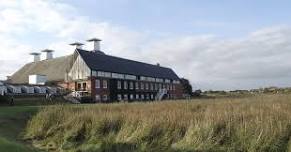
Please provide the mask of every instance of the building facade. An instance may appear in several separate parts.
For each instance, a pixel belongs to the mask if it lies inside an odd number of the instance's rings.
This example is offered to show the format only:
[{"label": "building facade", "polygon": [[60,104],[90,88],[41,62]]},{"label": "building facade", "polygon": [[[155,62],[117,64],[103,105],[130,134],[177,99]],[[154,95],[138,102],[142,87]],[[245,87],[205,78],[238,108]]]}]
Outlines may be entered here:
[{"label": "building facade", "polygon": [[[68,56],[57,58],[50,58],[42,61],[34,60],[34,62],[26,64],[26,65],[12,75],[9,81],[13,84],[27,84],[28,82],[29,75],[46,75],[48,80],[48,84],[57,85],[72,91],[82,91],[87,92],[95,102],[129,101],[138,101],[164,99],[177,99],[182,98],[183,90],[178,77],[172,69],[164,67],[121,58],[113,56],[107,55],[103,52],[99,50],[88,51],[78,48],[77,47],[73,54]],[[96,45],[98,49],[101,46]]]}]

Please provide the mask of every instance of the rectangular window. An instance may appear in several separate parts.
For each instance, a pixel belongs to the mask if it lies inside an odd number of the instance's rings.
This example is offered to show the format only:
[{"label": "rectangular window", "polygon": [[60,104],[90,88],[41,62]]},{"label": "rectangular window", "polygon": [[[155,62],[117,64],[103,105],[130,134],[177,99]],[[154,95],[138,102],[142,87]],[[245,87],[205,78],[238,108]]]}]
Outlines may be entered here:
[{"label": "rectangular window", "polygon": [[124,100],[127,101],[128,99],[128,95],[126,94],[124,94]]},{"label": "rectangular window", "polygon": [[97,72],[96,71],[92,71],[92,76],[97,76]]},{"label": "rectangular window", "polygon": [[100,95],[96,95],[95,98],[96,101],[100,101],[101,100]]},{"label": "rectangular window", "polygon": [[137,93],[136,95],[136,99],[138,100],[139,99],[139,95]]},{"label": "rectangular window", "polygon": [[125,75],[125,79],[132,80],[136,80],[138,78],[136,76],[132,75]]},{"label": "rectangular window", "polygon": [[144,83],[142,81],[140,84],[140,89],[143,90],[144,88]]},{"label": "rectangular window", "polygon": [[149,88],[149,84],[147,82],[145,85],[146,90],[150,89]]},{"label": "rectangular window", "polygon": [[108,86],[107,85],[107,80],[103,80],[103,87],[105,90]]},{"label": "rectangular window", "polygon": [[127,81],[124,81],[124,89],[128,89],[128,85]]},{"label": "rectangular window", "polygon": [[150,86],[150,90],[154,90],[154,86],[151,82]]},{"label": "rectangular window", "polygon": [[155,86],[155,90],[158,90],[158,84],[156,82]]},{"label": "rectangular window", "polygon": [[121,89],[121,81],[117,81],[117,88],[120,89]]},{"label": "rectangular window", "polygon": [[134,95],[132,94],[130,94],[130,100],[134,100]]},{"label": "rectangular window", "polygon": [[162,84],[159,84],[159,90],[162,89]]},{"label": "rectangular window", "polygon": [[137,90],[139,89],[139,85],[137,81],[135,84],[136,91]]},{"label": "rectangular window", "polygon": [[175,85],[173,85],[173,89],[175,92],[176,88]]},{"label": "rectangular window", "polygon": [[117,100],[120,101],[122,100],[122,95],[120,94],[117,95]]},{"label": "rectangular window", "polygon": [[142,94],[141,97],[142,100],[144,100],[144,94]]},{"label": "rectangular window", "polygon": [[107,95],[103,95],[102,99],[103,97],[103,101],[107,101],[108,100],[108,96]]},{"label": "rectangular window", "polygon": [[95,81],[95,88],[100,88],[100,81],[101,80],[97,79]]},{"label": "rectangular window", "polygon": [[134,86],[133,87],[133,82],[130,82],[130,89],[133,90]]},{"label": "rectangular window", "polygon": [[151,99],[154,99],[154,95],[152,93],[151,95]]}]

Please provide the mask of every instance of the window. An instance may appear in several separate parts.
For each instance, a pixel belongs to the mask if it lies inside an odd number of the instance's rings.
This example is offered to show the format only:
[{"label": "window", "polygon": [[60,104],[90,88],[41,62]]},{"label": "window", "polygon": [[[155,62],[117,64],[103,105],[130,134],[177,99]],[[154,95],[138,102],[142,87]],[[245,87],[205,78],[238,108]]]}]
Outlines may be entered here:
[{"label": "window", "polygon": [[147,83],[145,85],[147,91],[149,88],[149,84]]},{"label": "window", "polygon": [[150,90],[154,90],[154,86],[151,82],[150,86]]},{"label": "window", "polygon": [[86,87],[86,83],[83,83],[83,90],[86,90],[87,86]]},{"label": "window", "polygon": [[170,85],[167,85],[167,90],[170,90]]},{"label": "window", "polygon": [[133,90],[134,86],[133,87],[133,82],[130,82],[130,89]]},{"label": "window", "polygon": [[107,95],[103,95],[102,99],[103,97],[103,101],[107,101],[108,100],[108,96]]},{"label": "window", "polygon": [[97,72],[96,71],[92,71],[92,76],[97,76]]},{"label": "window", "polygon": [[159,84],[159,90],[162,89],[162,84]]},{"label": "window", "polygon": [[97,79],[95,81],[95,88],[100,88],[100,81],[101,80]]},{"label": "window", "polygon": [[154,99],[154,95],[152,93],[151,95],[151,99]]},{"label": "window", "polygon": [[158,84],[156,82],[155,86],[155,90],[158,90]]},{"label": "window", "polygon": [[142,100],[144,100],[144,94],[142,94],[141,97]]},{"label": "window", "polygon": [[138,100],[139,99],[139,95],[137,93],[136,95],[136,99]]},{"label": "window", "polygon": [[127,101],[128,99],[128,95],[126,94],[124,94],[124,100]]},{"label": "window", "polygon": [[144,83],[141,82],[140,85],[140,89],[143,90],[144,88]]},{"label": "window", "polygon": [[146,94],[146,99],[149,100],[150,98],[149,94]]},{"label": "window", "polygon": [[134,95],[132,94],[130,94],[130,100],[134,100]]},{"label": "window", "polygon": [[127,81],[124,81],[124,89],[128,89],[128,85]]},{"label": "window", "polygon": [[136,91],[137,90],[139,89],[139,85],[137,81],[135,84]]},{"label": "window", "polygon": [[117,88],[120,89],[121,89],[121,81],[117,81]]},{"label": "window", "polygon": [[175,85],[173,85],[173,89],[175,92],[176,88]]},{"label": "window", "polygon": [[96,95],[95,98],[96,101],[100,101],[101,100],[100,95]]},{"label": "window", "polygon": [[107,88],[108,87],[107,84],[107,80],[103,80],[103,88]]},{"label": "window", "polygon": [[117,100],[120,101],[122,100],[122,95],[120,94],[117,95]]},{"label": "window", "polygon": [[77,90],[81,90],[81,85],[82,84],[78,83]]}]

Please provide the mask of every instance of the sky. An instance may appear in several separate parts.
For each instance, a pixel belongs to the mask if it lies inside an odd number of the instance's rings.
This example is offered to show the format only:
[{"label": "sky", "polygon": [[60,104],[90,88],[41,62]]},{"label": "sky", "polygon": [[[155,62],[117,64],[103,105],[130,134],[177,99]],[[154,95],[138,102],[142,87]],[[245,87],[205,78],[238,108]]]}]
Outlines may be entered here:
[{"label": "sky", "polygon": [[101,49],[107,54],[155,64],[159,63],[163,66],[170,67],[181,77],[189,79],[194,89],[213,90],[224,90],[247,89],[275,86],[284,87],[291,87],[291,1],[287,0],[222,0],[218,1],[208,0],[81,0],[0,0],[0,79],[4,79],[32,60],[29,52],[39,52],[44,49],[53,49],[55,57],[72,54],[75,49],[67,44],[77,41],[85,43],[85,49],[91,50],[92,46],[85,40],[95,37],[102,39]]}]

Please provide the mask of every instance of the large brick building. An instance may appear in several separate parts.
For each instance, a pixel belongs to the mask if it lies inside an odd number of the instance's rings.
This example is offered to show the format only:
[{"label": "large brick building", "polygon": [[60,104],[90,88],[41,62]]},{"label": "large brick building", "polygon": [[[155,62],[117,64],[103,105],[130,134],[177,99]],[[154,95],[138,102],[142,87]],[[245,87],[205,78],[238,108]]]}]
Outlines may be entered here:
[{"label": "large brick building", "polygon": [[182,98],[182,88],[178,77],[172,69],[160,66],[135,61],[112,56],[106,54],[100,50],[99,39],[92,39],[88,41],[94,42],[94,48],[92,51],[88,51],[81,49],[81,43],[76,43],[70,44],[77,46],[73,54],[68,56],[53,58],[51,50],[43,50],[47,54],[45,60],[39,60],[39,53],[32,53],[35,57],[34,62],[28,63],[10,77],[9,81],[13,84],[28,84],[28,79],[29,75],[47,75],[47,84],[58,85],[73,91],[85,91],[89,93],[94,101],[98,102],[102,102],[126,100],[152,100],[161,98],[172,99]]}]

